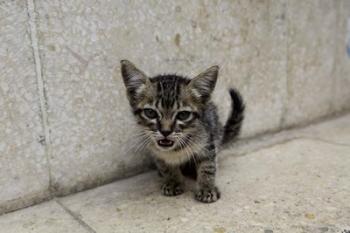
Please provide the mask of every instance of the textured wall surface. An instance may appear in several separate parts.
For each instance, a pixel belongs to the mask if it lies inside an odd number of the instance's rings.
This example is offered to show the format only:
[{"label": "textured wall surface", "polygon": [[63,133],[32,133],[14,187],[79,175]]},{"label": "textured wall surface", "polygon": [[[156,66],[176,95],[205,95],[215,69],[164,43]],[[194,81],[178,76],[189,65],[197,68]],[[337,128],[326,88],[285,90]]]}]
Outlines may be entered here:
[{"label": "textured wall surface", "polygon": [[49,180],[49,168],[45,151],[45,139],[41,119],[39,95],[37,89],[37,81],[30,34],[29,22],[26,4],[24,1],[0,1],[0,118],[0,213],[9,210],[31,204],[48,196]]},{"label": "textured wall surface", "polygon": [[293,1],[288,2],[287,13],[288,32],[287,47],[287,83],[287,110],[284,116],[283,123],[287,126],[314,119],[318,117],[327,115],[331,110],[332,97],[334,94],[333,90],[334,72],[336,44],[336,35],[337,33],[336,20],[337,13],[336,8],[336,1],[313,1]]},{"label": "textured wall surface", "polygon": [[247,102],[248,110],[245,134],[250,135],[278,127],[282,112],[285,90],[285,67],[283,39],[284,28],[282,23],[283,3],[270,6],[262,3],[252,6],[245,0],[234,5],[229,1],[216,4],[210,0],[206,6],[202,1],[194,2],[151,2],[139,6],[134,3],[121,5],[117,2],[103,4],[92,1],[84,2],[38,1],[37,8],[39,19],[40,51],[42,55],[43,74],[46,80],[49,111],[48,113],[51,132],[52,154],[51,165],[53,184],[59,191],[77,188],[88,181],[94,183],[109,177],[122,176],[125,168],[139,165],[142,160],[136,159],[130,154],[120,153],[120,148],[133,136],[127,132],[132,122],[126,100],[124,87],[119,72],[119,60],[127,58],[133,61],[151,75],[169,72],[177,72],[193,76],[214,64],[220,64],[222,68],[216,94],[217,100],[222,99],[222,113],[229,105],[228,86],[233,85],[242,90]]},{"label": "textured wall surface", "polygon": [[[213,99],[218,103],[222,121],[226,118],[230,103],[227,89],[231,86],[237,87],[242,93],[247,104],[247,110],[242,137],[248,137],[308,122],[330,114],[350,108],[350,5],[348,0],[334,1],[310,0],[306,1],[268,0],[251,2],[246,0],[198,1],[123,1],[103,1],[81,0],[71,1],[49,0],[6,1],[0,0],[0,123],[0,187],[0,207],[7,205],[6,210],[29,204],[33,197],[46,197],[48,193],[60,195],[77,191],[141,172],[148,168],[149,158],[132,151],[132,120],[120,74],[119,59],[129,59],[150,75],[165,73],[178,73],[192,77],[212,65],[217,64],[221,67],[219,80]],[[7,203],[15,203],[11,208]]]}]

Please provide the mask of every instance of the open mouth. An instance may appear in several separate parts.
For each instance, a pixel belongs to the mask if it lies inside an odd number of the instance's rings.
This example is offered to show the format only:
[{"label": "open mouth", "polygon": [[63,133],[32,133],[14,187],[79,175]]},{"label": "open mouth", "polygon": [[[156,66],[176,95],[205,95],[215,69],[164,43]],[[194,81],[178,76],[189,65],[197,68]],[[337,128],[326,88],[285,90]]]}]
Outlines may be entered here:
[{"label": "open mouth", "polygon": [[164,147],[169,147],[173,146],[174,142],[174,141],[167,139],[161,139],[163,140],[158,140],[157,142],[159,146]]}]

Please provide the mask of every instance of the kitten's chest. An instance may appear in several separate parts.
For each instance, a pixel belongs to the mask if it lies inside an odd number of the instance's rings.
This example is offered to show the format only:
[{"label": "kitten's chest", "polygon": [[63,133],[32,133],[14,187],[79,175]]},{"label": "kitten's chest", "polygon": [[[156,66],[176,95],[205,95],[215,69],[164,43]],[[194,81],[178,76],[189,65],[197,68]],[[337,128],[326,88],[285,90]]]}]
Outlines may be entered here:
[{"label": "kitten's chest", "polygon": [[166,163],[172,165],[179,165],[184,163],[190,160],[191,158],[195,160],[196,158],[197,157],[202,155],[203,153],[202,152],[204,147],[199,146],[198,148],[194,149],[185,148],[185,149],[178,151],[162,151],[155,149],[152,150],[152,155],[162,160]]}]

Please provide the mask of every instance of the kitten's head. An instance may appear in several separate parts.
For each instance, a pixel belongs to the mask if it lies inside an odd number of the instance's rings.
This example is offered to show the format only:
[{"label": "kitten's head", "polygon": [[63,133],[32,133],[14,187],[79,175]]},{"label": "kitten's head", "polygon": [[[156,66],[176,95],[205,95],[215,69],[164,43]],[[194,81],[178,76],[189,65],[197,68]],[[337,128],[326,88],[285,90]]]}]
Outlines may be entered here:
[{"label": "kitten's head", "polygon": [[203,127],[199,119],[207,104],[214,89],[218,74],[218,66],[211,67],[194,78],[190,79],[176,75],[163,75],[152,77],[147,77],[143,72],[138,69],[129,61],[121,60],[121,72],[127,91],[127,95],[134,114],[142,130],[141,135],[145,144],[150,145],[159,150],[164,151],[178,151],[183,149],[191,144],[195,144]]}]

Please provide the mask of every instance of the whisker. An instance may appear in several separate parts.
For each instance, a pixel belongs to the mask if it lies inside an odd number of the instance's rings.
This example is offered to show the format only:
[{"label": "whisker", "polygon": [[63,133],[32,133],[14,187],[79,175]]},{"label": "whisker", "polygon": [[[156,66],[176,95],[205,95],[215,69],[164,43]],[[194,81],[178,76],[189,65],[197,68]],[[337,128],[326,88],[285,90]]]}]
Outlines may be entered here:
[{"label": "whisker", "polygon": [[191,156],[189,152],[186,147],[185,143],[181,137],[178,137],[178,140],[180,144],[181,149],[184,150],[187,157],[189,161],[191,160]]},{"label": "whisker", "polygon": [[149,130],[143,130],[136,136],[134,137],[138,137],[139,140],[136,145],[136,147],[135,149],[135,145],[131,146],[130,150],[132,150],[136,153],[144,149],[150,144],[152,140],[151,141],[151,137],[153,133],[153,132]]},{"label": "whisker", "polygon": [[142,150],[147,146],[150,144],[151,140],[151,139],[150,135],[146,135],[141,142],[139,142],[140,144],[139,145],[135,150],[135,152],[138,152]]},{"label": "whisker", "polygon": [[187,142],[191,142],[190,141],[186,141],[181,137],[179,141],[181,141],[181,142],[184,146],[185,150],[188,155],[190,160],[192,159],[194,161],[196,168],[197,166],[197,162],[196,160],[194,151],[190,144]]}]

